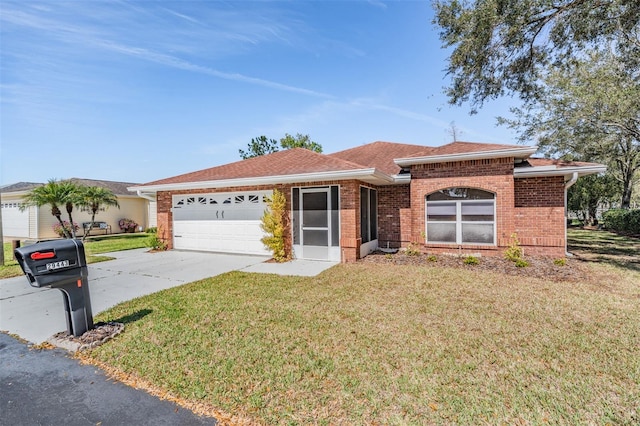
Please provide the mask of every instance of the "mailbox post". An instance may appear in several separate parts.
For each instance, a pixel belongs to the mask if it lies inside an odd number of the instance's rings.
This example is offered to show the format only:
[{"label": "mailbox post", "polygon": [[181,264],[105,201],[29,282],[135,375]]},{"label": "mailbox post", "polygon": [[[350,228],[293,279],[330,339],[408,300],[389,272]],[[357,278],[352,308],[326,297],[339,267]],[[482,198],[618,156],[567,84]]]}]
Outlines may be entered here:
[{"label": "mailbox post", "polygon": [[81,241],[73,239],[64,239],[41,242],[15,249],[14,254],[29,282],[32,287],[41,288],[55,288],[60,290],[63,295],[68,333],[75,336],[80,336],[93,327],[93,320],[88,282],[88,272],[84,247]]}]

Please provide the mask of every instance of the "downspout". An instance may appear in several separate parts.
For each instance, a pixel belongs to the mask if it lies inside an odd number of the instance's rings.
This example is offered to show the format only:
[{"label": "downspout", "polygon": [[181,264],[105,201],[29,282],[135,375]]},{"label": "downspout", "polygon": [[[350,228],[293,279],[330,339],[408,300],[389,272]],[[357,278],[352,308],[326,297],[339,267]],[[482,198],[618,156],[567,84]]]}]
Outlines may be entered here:
[{"label": "downspout", "polygon": [[565,254],[568,256],[572,256],[572,254],[568,252],[567,228],[568,218],[568,189],[575,184],[579,176],[578,172],[573,172],[571,179],[565,183],[564,198],[565,218],[564,222],[565,232]]}]

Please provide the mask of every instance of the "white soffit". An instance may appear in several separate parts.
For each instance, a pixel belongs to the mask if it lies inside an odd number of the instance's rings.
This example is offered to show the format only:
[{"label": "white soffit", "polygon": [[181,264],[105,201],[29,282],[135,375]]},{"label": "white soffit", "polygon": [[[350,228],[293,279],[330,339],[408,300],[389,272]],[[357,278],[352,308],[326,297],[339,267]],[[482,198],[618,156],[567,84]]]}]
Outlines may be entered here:
[{"label": "white soffit", "polygon": [[307,183],[319,181],[341,180],[354,179],[377,185],[387,185],[395,183],[393,177],[379,171],[374,168],[364,169],[341,171],[318,172],[312,173],[275,176],[254,177],[234,179],[190,182],[137,186],[126,188],[131,191],[140,191],[148,194],[153,192],[162,191],[196,189],[235,187],[265,185],[270,185],[292,183]]},{"label": "white soffit", "polygon": [[552,176],[565,176],[572,175],[575,171],[581,176],[605,172],[607,168],[603,165],[597,164],[599,165],[588,166],[568,167],[546,166],[519,168],[514,168],[514,177],[517,178],[537,177]]},{"label": "white soffit", "polygon": [[537,151],[537,146],[531,147],[520,147],[503,149],[486,151],[482,151],[441,155],[433,155],[418,157],[413,157],[394,159],[395,164],[402,167],[421,164],[439,163],[448,162],[494,158],[514,157],[523,159],[529,157]]}]

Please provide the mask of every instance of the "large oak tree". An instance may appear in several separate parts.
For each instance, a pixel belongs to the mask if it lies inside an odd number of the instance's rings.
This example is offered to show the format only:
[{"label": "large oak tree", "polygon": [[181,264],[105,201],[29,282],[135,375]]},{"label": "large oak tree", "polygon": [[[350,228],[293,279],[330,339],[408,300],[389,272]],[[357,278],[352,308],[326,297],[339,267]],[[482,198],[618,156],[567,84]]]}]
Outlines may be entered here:
[{"label": "large oak tree", "polygon": [[540,79],[550,67],[582,56],[584,52],[599,46],[615,44],[621,59],[632,68],[637,68],[640,61],[640,1],[636,0],[434,0],[435,13],[434,21],[440,28],[440,38],[444,47],[452,49],[446,70],[452,80],[446,91],[451,103],[459,105],[470,101],[473,112],[486,101],[508,94],[517,95],[526,100],[536,95],[540,87]]}]

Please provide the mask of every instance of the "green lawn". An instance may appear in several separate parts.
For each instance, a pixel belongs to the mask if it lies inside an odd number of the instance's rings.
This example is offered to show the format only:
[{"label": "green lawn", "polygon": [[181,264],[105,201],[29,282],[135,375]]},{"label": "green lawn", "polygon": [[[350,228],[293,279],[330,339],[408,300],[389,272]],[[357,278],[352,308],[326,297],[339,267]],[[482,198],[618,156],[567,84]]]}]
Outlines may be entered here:
[{"label": "green lawn", "polygon": [[116,376],[150,388],[160,395],[172,395],[200,412],[227,413],[220,418],[268,424],[640,424],[640,272],[613,264],[592,264],[590,278],[583,282],[561,282],[532,278],[527,279],[476,270],[361,263],[337,266],[314,278],[291,277],[235,272],[165,291],[122,304],[98,316],[97,320],[125,321],[126,332],[84,356],[109,366]]},{"label": "green lawn", "polygon": [[[140,234],[118,234],[106,236],[91,237],[85,241],[85,249],[88,263],[94,263],[112,259],[111,257],[105,256],[100,256],[98,254],[145,247],[150,234]],[[23,273],[20,267],[13,258],[12,243],[4,243],[5,265],[0,267],[0,279],[13,277],[22,275]]]},{"label": "green lawn", "polygon": [[610,264],[633,270],[640,271],[640,239],[626,237],[602,230],[569,229],[568,232],[568,246],[570,252],[574,253],[579,257],[589,261]]}]

